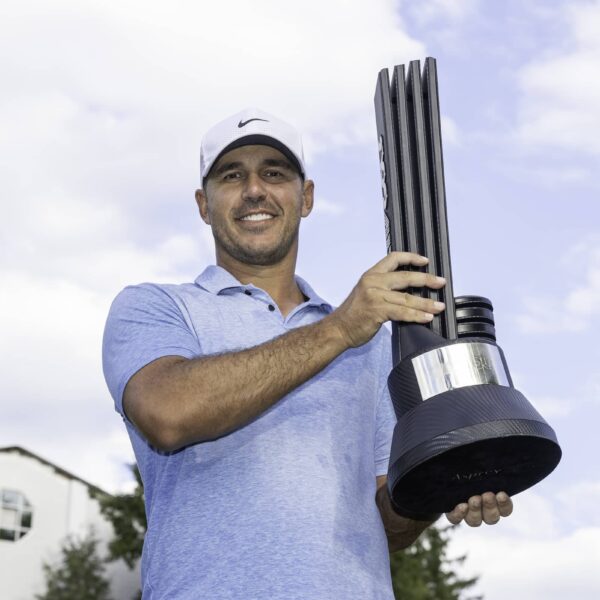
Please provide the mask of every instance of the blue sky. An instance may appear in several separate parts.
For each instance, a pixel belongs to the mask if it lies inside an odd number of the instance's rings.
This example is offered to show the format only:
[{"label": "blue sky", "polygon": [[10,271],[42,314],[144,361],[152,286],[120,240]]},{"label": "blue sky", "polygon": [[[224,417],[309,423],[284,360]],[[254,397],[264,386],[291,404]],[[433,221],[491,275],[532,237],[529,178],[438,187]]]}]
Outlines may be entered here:
[{"label": "blue sky", "polygon": [[378,69],[433,55],[438,61],[450,234],[455,291],[487,296],[494,302],[498,342],[506,353],[515,383],[556,429],[564,452],[562,463],[546,481],[515,498],[515,515],[493,528],[457,530],[452,550],[469,554],[464,571],[481,575],[479,589],[490,600],[507,597],[525,600],[596,597],[600,592],[600,477],[597,426],[600,415],[599,337],[600,333],[600,244],[597,167],[600,146],[600,2],[436,0],[418,2],[311,0],[289,7],[274,1],[205,3],[124,1],[112,6],[95,2],[8,0],[0,7],[0,173],[3,184],[0,244],[3,406],[0,445],[19,444],[112,491],[130,486],[124,465],[132,453],[101,376],[100,343],[105,316],[113,296],[129,282],[192,280],[213,258],[211,234],[198,217],[192,194],[198,183],[198,146],[205,127],[246,106],[257,106],[286,118],[303,130],[310,175],[316,182],[316,208],[302,226],[298,270],[325,298],[340,304],[362,273],[385,254],[373,101]]}]

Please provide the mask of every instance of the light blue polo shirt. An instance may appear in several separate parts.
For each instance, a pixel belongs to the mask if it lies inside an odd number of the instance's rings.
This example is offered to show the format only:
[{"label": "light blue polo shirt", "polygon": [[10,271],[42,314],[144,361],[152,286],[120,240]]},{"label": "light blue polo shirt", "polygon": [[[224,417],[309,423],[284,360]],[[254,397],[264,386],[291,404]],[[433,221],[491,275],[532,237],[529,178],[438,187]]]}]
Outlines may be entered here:
[{"label": "light blue polo shirt", "polygon": [[384,328],[366,345],[344,352],[317,375],[294,390],[254,420],[228,435],[167,454],[155,450],[123,415],[122,397],[127,381],[137,371],[160,356],[177,355],[189,358],[240,350],[261,344],[294,328],[314,323],[333,310],[302,278],[295,279],[307,299],[284,318],[267,293],[251,284],[243,285],[222,267],[210,266],[192,283],[177,285],[142,284],[125,288],[112,303],[106,326],[103,347],[104,374],[118,412],[123,416],[144,482],[148,527],[142,557],[143,600],[393,600],[386,536],[375,500],[375,476],[386,473],[395,418],[386,383],[391,366],[389,331]]}]

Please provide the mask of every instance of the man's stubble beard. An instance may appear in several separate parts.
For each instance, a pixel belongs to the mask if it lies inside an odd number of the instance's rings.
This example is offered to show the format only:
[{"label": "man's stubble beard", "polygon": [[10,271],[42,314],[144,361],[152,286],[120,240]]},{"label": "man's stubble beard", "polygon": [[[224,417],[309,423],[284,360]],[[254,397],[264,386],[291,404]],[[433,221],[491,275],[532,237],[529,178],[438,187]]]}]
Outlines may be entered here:
[{"label": "man's stubble beard", "polygon": [[294,243],[297,239],[299,234],[300,218],[296,223],[285,228],[279,244],[272,248],[255,248],[235,243],[227,234],[223,232],[220,226],[212,225],[212,231],[216,246],[239,262],[250,265],[265,266],[271,266],[280,262],[287,256]]}]

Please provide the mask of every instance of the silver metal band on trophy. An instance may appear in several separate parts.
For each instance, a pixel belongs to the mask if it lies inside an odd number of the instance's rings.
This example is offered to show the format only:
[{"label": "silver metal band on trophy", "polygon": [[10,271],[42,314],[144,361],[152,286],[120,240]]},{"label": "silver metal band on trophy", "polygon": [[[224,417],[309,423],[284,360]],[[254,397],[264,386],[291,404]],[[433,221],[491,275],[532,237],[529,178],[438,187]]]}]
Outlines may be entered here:
[{"label": "silver metal band on trophy", "polygon": [[444,392],[469,386],[488,384],[500,385],[511,388],[510,376],[503,361],[498,346],[487,343],[474,341],[466,342],[437,348],[423,353],[411,359],[422,398],[426,400],[436,395]]}]

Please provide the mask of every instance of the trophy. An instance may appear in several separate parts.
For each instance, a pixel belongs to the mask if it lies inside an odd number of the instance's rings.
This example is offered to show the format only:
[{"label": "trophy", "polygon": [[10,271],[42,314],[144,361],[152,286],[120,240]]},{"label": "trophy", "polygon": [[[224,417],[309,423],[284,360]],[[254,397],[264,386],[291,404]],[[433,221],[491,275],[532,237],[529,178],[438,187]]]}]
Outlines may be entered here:
[{"label": "trophy", "polygon": [[407,290],[445,303],[446,309],[428,325],[392,322],[393,369],[387,380],[397,419],[391,449],[387,483],[393,505],[399,514],[418,520],[433,520],[473,495],[501,491],[513,495],[534,485],[553,471],[562,456],[554,431],[513,384],[504,354],[496,342],[492,302],[481,296],[453,296],[443,164],[436,62],[434,58],[426,58],[422,75],[419,60],[394,67],[391,82],[387,68],[380,71],[375,94],[375,102],[387,251],[406,251],[428,256],[428,271],[447,280],[442,290]]}]

